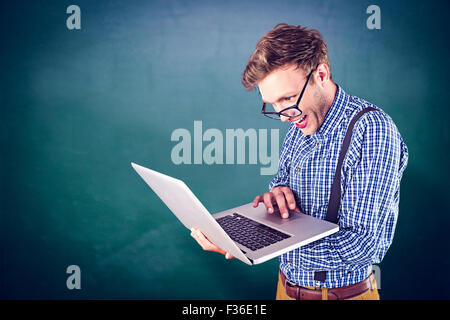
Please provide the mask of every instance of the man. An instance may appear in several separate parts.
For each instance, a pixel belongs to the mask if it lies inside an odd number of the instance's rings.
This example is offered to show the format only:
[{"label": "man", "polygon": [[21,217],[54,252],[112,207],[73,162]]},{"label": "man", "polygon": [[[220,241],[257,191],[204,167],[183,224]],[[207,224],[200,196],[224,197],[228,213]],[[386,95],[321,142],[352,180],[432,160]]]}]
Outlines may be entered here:
[{"label": "man", "polygon": [[[290,210],[301,212],[322,219],[326,219],[332,184],[339,156],[350,121],[362,110],[368,107],[377,109],[364,113],[354,124],[351,141],[342,164],[340,184],[338,214],[339,232],[279,256],[280,268],[277,292],[277,299],[380,299],[371,268],[372,264],[380,263],[392,242],[398,214],[400,181],[408,159],[408,150],[392,119],[379,108],[364,100],[348,94],[332,80],[326,44],[318,31],[280,23],[259,40],[242,76],[242,82],[248,91],[258,87],[264,103],[262,111],[265,115],[290,124],[281,152],[278,173],[269,185],[270,191],[256,197],[253,203],[255,207],[262,201],[270,214],[274,212],[274,205],[278,206],[283,218],[287,218]],[[204,249],[224,253],[227,259],[232,257],[209,241],[198,229],[193,229],[191,234]],[[269,110],[268,104],[275,110]]]}]

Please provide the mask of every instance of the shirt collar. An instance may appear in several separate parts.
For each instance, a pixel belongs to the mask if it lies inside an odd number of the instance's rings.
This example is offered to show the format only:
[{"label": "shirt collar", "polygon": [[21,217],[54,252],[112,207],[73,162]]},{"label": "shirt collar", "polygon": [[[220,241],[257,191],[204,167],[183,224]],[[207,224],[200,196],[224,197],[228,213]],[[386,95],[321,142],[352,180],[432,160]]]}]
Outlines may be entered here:
[{"label": "shirt collar", "polygon": [[333,103],[326,115],[324,120],[322,124],[316,132],[311,136],[319,139],[326,136],[328,134],[335,128],[336,128],[341,121],[344,117],[344,111],[347,105],[349,100],[349,96],[345,92],[340,86],[336,84],[337,90]]}]

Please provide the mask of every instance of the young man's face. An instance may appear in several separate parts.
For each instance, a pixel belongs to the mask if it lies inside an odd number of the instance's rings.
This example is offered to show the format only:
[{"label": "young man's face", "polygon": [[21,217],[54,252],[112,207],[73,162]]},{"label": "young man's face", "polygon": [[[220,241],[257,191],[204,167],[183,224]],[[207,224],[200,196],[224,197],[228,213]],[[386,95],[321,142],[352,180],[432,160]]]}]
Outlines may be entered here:
[{"label": "young man's face", "polygon": [[[267,103],[269,109],[271,103],[276,113],[295,104],[307,80],[307,74],[295,65],[284,66],[273,71],[258,83],[258,85],[263,101]],[[314,72],[311,77],[308,83],[302,98],[298,106],[302,114],[294,118],[290,118],[281,116],[281,121],[285,122],[288,121],[294,123],[305,135],[310,135],[317,131],[322,123],[329,108],[324,97],[324,93],[320,86],[316,85],[312,78],[316,78],[316,72]]]}]

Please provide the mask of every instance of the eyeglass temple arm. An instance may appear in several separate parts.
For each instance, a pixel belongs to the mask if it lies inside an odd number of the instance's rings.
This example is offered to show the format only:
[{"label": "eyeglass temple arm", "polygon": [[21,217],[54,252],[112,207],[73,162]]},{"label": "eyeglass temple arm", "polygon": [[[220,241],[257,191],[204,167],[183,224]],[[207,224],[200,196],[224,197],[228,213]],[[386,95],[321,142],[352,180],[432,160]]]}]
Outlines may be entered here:
[{"label": "eyeglass temple arm", "polygon": [[312,75],[312,73],[316,70],[314,69],[313,69],[308,76],[306,83],[301,92],[297,100],[296,105],[298,108],[298,105],[303,95],[305,90],[306,90],[307,85]]}]

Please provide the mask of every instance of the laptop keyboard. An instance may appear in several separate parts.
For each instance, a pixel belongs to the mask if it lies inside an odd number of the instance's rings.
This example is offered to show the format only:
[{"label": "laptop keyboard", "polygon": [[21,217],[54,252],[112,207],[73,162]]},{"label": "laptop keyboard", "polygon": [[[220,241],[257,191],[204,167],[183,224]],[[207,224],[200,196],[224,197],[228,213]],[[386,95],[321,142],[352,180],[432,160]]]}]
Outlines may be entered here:
[{"label": "laptop keyboard", "polygon": [[288,238],[290,238],[290,236],[284,233],[250,219],[237,213],[235,213],[230,215],[221,217],[216,220],[219,224],[230,237],[234,241],[254,251],[278,242]]}]

